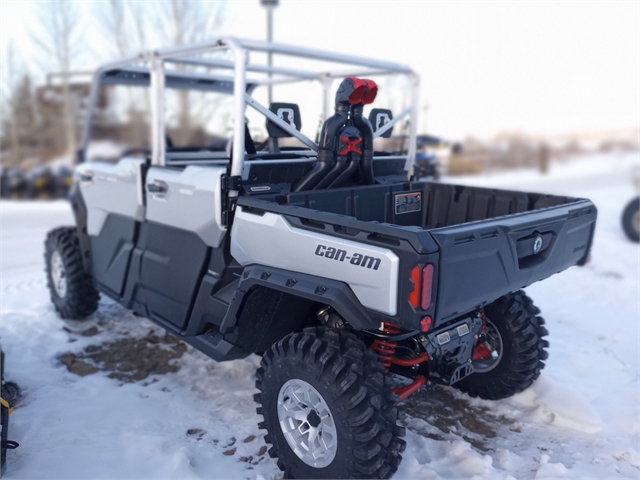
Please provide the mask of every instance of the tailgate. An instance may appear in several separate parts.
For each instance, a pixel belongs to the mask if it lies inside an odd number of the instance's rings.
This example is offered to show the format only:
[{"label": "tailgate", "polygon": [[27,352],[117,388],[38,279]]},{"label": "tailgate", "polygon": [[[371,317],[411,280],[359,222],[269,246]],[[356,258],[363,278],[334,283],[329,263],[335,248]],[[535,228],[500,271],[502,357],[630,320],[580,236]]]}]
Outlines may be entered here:
[{"label": "tailgate", "polygon": [[491,302],[505,294],[512,292],[564,270],[571,266],[586,262],[594,232],[597,210],[589,200],[579,200],[574,203],[431,230],[431,234],[440,247],[440,262],[436,309],[436,322],[447,320]]}]

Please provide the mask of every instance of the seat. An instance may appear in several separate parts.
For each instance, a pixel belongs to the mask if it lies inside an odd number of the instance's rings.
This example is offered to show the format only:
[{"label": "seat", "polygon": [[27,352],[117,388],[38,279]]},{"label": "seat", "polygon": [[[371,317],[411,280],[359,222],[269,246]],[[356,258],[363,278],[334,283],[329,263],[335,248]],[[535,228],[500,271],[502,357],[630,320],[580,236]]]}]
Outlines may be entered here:
[{"label": "seat", "polygon": [[[279,102],[275,103],[270,103],[269,110],[285,122],[289,124],[297,130],[300,131],[301,127],[301,117],[298,105],[293,103],[284,103]],[[280,153],[280,149],[278,139],[281,138],[291,137],[291,135],[275,123],[268,119],[266,120],[266,126],[269,136],[267,145],[269,153]]]},{"label": "seat", "polygon": [[[393,115],[391,110],[378,108],[375,108],[371,110],[368,118],[373,128],[374,133],[388,123],[393,119]],[[393,128],[391,128],[385,132],[380,136],[383,138],[390,138],[392,133]]]}]

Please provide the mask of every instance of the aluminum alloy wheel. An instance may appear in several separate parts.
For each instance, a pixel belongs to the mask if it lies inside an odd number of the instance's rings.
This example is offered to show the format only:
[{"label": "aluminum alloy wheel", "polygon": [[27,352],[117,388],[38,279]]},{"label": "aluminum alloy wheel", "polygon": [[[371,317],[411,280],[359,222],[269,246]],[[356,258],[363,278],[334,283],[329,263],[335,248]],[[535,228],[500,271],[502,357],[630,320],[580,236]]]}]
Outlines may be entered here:
[{"label": "aluminum alloy wheel", "polygon": [[60,298],[65,298],[67,291],[67,279],[66,270],[60,253],[56,249],[52,254],[50,261],[51,278],[55,291]]},{"label": "aluminum alloy wheel", "polygon": [[288,380],[281,388],[278,397],[277,409],[280,427],[285,438],[290,447],[301,460],[308,465],[315,468],[323,468],[331,464],[336,455],[338,442],[335,421],[327,404],[318,391],[306,381],[298,379]]},{"label": "aluminum alloy wheel", "polygon": [[640,210],[639,210],[635,212],[632,218],[632,225],[636,232],[640,232]]},{"label": "aluminum alloy wheel", "polygon": [[[489,344],[492,355],[488,358],[473,360],[473,365],[476,373],[485,373],[491,371],[500,363],[503,353],[503,342],[500,333],[494,324],[487,318],[486,321],[486,327],[484,335],[485,339],[485,342]],[[494,354],[496,351],[497,355]]]}]

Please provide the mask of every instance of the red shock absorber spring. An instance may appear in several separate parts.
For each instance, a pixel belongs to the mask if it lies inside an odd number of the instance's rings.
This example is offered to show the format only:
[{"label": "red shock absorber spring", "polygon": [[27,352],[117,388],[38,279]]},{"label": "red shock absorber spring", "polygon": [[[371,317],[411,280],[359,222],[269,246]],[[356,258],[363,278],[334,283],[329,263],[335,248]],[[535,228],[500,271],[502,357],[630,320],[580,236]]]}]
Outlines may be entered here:
[{"label": "red shock absorber spring", "polygon": [[[376,352],[384,366],[387,373],[394,357],[396,352],[397,342],[381,339],[377,339],[371,344],[370,348]],[[383,332],[391,335],[400,333],[401,329],[397,326],[388,322],[383,322]]]}]

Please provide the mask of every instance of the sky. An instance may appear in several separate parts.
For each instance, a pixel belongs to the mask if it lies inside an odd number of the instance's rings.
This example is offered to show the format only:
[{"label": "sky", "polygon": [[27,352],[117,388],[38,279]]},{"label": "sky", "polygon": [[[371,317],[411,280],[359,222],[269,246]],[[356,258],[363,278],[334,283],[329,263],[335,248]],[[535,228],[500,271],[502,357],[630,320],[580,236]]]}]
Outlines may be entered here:
[{"label": "sky", "polygon": [[[462,138],[468,135],[489,136],[502,132],[520,131],[532,134],[558,134],[636,128],[640,125],[640,2],[587,2],[417,1],[281,0],[274,14],[274,41],[289,43],[396,61],[411,65],[421,76],[421,116],[420,127],[448,138]],[[0,39],[2,56],[8,41],[12,40],[27,58],[34,52],[32,37],[38,32],[37,9],[47,0],[0,0]],[[266,15],[258,0],[231,0],[228,4],[228,16],[221,33],[257,38],[266,37]],[[86,19],[81,40],[95,44],[99,34]],[[99,63],[97,58],[87,58],[74,68],[91,69]],[[85,1],[78,4],[87,17],[98,2]],[[147,1],[148,8],[154,8],[154,1]]]}]

